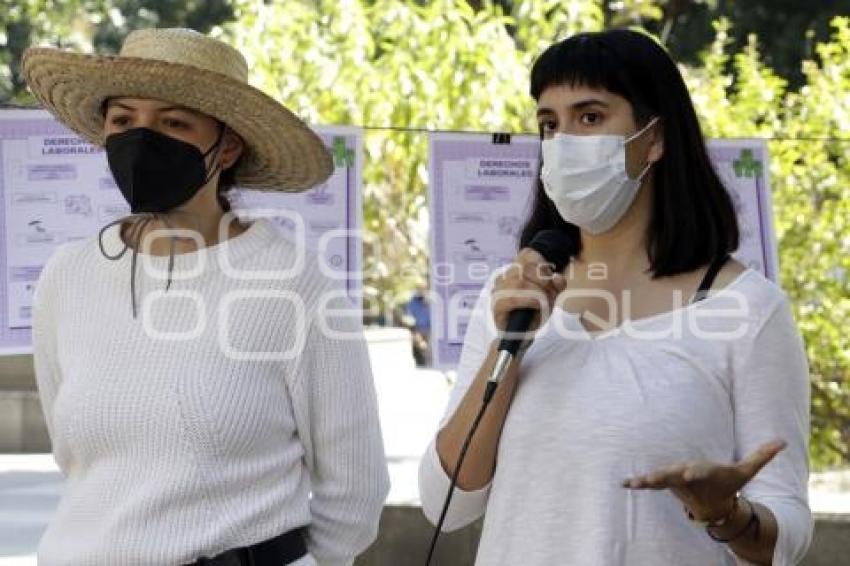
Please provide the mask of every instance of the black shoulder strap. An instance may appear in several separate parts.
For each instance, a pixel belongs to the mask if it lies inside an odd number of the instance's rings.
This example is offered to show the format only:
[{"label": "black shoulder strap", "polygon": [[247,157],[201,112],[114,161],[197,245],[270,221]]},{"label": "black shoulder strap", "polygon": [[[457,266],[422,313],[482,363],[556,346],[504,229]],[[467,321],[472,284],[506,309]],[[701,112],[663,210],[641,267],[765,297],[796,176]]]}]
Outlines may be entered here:
[{"label": "black shoulder strap", "polygon": [[723,266],[728,260],[730,258],[729,254],[724,254],[713,261],[709,267],[695,294],[692,302],[698,302],[706,297],[717,275]]}]

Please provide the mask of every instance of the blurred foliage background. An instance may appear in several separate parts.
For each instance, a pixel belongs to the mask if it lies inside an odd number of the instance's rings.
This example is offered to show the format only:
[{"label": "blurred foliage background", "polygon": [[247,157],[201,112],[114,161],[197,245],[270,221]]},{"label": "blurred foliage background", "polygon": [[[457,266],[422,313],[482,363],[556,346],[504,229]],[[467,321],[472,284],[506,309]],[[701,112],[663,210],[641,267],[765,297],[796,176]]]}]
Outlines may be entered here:
[{"label": "blurred foliage background", "polygon": [[850,279],[850,0],[437,0],[431,1],[359,0],[0,0],[0,103],[32,103],[19,74],[20,53],[30,44],[47,44],[90,51],[115,52],[128,32],[141,27],[185,26],[220,37],[244,51],[252,70],[252,81],[312,123],[370,126],[389,129],[368,130],[365,139],[365,227],[375,236],[364,251],[368,310],[390,316],[428,276],[427,138],[419,129],[534,132],[533,104],[527,93],[529,68],[534,58],[551,42],[572,33],[615,26],[640,26],[657,37],[680,63],[708,137],[756,136],[770,139],[772,186],[782,285],[789,295],[808,348],[813,390],[813,466],[818,469],[850,464]]}]

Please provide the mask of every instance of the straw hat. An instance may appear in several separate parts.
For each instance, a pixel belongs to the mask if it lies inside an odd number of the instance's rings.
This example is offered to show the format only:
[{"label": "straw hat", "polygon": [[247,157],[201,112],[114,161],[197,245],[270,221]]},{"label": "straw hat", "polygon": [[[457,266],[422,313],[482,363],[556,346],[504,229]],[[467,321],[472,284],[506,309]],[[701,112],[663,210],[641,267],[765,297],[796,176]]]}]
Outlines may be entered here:
[{"label": "straw hat", "polygon": [[188,29],[147,29],[132,32],[127,37],[118,56],[106,56],[76,53],[50,48],[29,48],[23,56],[23,74],[31,90],[41,103],[60,120],[89,141],[99,145],[104,143],[102,104],[108,98],[121,96],[158,99],[190,108],[221,120],[245,140],[245,149],[235,174],[237,185],[246,188],[292,191],[304,190],[326,180],[333,170],[331,156],[319,137],[285,107],[247,82],[248,67],[242,54],[227,44]]}]

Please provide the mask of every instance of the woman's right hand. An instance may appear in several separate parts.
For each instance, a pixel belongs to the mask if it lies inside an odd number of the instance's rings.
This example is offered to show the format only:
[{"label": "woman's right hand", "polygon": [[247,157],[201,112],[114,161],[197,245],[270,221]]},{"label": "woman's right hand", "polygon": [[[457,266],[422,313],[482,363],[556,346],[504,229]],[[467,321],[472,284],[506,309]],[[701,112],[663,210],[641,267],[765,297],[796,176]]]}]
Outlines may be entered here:
[{"label": "woman's right hand", "polygon": [[506,271],[496,277],[491,294],[491,304],[493,320],[497,331],[504,332],[511,311],[523,308],[532,308],[538,311],[528,332],[535,332],[551,313],[557,295],[566,288],[566,279],[562,273],[554,273],[553,266],[541,254],[530,248],[523,248]]}]

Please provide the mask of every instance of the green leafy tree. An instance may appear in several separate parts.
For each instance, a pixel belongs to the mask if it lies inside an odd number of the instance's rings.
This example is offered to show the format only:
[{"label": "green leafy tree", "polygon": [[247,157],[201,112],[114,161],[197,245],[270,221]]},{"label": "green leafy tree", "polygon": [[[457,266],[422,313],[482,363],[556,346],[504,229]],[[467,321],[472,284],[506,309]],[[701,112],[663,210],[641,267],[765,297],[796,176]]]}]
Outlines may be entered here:
[{"label": "green leafy tree", "polygon": [[818,62],[808,60],[803,66],[806,82],[799,91],[789,93],[783,106],[784,124],[783,137],[792,138],[771,144],[774,165],[772,171],[777,189],[776,220],[781,238],[782,282],[793,301],[812,365],[814,453],[816,463],[833,465],[850,460],[850,334],[846,331],[850,322],[850,151],[850,27],[850,18],[837,18],[833,23],[835,31],[831,41],[817,46]]},{"label": "green leafy tree", "polygon": [[[556,1],[543,2],[543,11],[530,12],[520,7],[515,14],[506,14],[500,7],[488,4],[476,10],[463,0],[442,0],[423,4],[392,1],[318,1],[307,3],[236,1],[237,22],[221,32],[247,55],[257,84],[313,123],[365,125],[391,129],[367,131],[365,139],[365,224],[375,238],[366,242],[367,306],[377,312],[390,314],[427,275],[427,137],[419,132],[394,131],[390,128],[414,128],[501,131],[529,131],[534,123],[531,102],[526,94],[529,58],[541,49],[547,37],[600,26],[602,13],[590,1],[580,10]],[[512,25],[517,39],[531,49],[519,51],[507,28]]]},{"label": "green leafy tree", "polygon": [[833,466],[850,461],[850,338],[845,331],[850,320],[850,164],[847,156],[850,149],[850,98],[846,94],[850,88],[850,18],[835,18],[832,39],[817,46],[818,60],[807,60],[803,66],[806,82],[799,90],[789,90],[786,82],[762,61],[755,36],[751,36],[745,49],[732,56],[730,52],[729,23],[721,20],[716,27],[716,38],[704,58],[702,67],[684,69],[707,135],[717,137],[769,137],[775,227],[779,243],[780,282],[792,302],[796,319],[805,340],[811,368],[813,407],[811,453],[816,466]]},{"label": "green leafy tree", "polygon": [[711,137],[755,136],[770,138],[771,176],[782,285],[789,295],[808,350],[813,388],[813,461],[818,468],[850,462],[850,339],[843,331],[850,321],[850,139],[850,20],[835,17],[829,35],[825,23],[829,14],[848,13],[848,0],[813,2],[783,0],[769,3],[738,0],[469,0],[402,1],[398,0],[179,0],[0,0],[0,100],[27,100],[17,67],[22,50],[32,42],[113,51],[129,31],[138,27],[184,25],[222,37],[246,53],[255,83],[312,123],[370,125],[365,136],[365,227],[372,236],[365,242],[366,306],[377,313],[391,313],[428,274],[427,136],[407,128],[534,132],[533,104],[527,94],[528,71],[534,58],[551,42],[577,31],[596,30],[612,25],[642,25],[664,41],[681,64],[706,132]]},{"label": "green leafy tree", "polygon": [[816,55],[814,50],[817,43],[828,39],[830,19],[839,14],[850,15],[850,0],[646,0],[621,0],[617,2],[606,2],[606,25],[641,25],[662,39],[676,59],[699,66],[702,52],[713,41],[712,24],[723,17],[735,23],[729,38],[732,51],[744,50],[749,41],[749,36],[755,34],[760,40],[764,61],[797,88],[806,81],[800,62]]},{"label": "green leafy tree", "polygon": [[48,42],[54,45],[86,49],[91,49],[89,26],[104,15],[107,9],[105,0],[72,0],[60,2],[49,0],[0,0],[0,101],[26,101],[30,100],[25,91],[25,85],[20,74],[20,60],[24,50],[32,44]]},{"label": "green leafy tree", "polygon": [[[529,63],[550,41],[578,30],[601,29],[606,16],[599,2],[468,3],[448,0],[424,4],[383,1],[367,2],[316,2],[309,4],[239,2],[236,8],[237,22],[223,29],[223,35],[248,54],[258,83],[314,123],[349,123],[390,128],[428,128],[498,131],[533,131],[532,104],[526,92]],[[754,136],[771,138],[771,162],[782,284],[790,295],[807,344],[814,385],[813,456],[817,465],[834,465],[848,458],[848,345],[839,330],[847,320],[848,211],[846,142],[831,140],[848,130],[847,72],[847,20],[838,19],[833,40],[819,47],[819,62],[806,62],[806,85],[800,90],[789,90],[788,81],[765,64],[754,36],[735,54],[730,22],[720,19],[700,65],[682,67],[708,135],[719,137]],[[374,309],[390,312],[427,273],[426,138],[421,132],[369,130],[366,135],[366,228],[375,236],[365,254],[367,281]],[[649,3],[632,3],[646,19],[659,16]]]},{"label": "green leafy tree", "polygon": [[0,102],[25,103],[32,102],[20,72],[20,60],[24,50],[31,45],[43,44],[87,51],[114,52],[118,50],[126,34],[135,29],[151,27],[187,27],[204,32],[233,18],[233,13],[229,0],[0,0]]}]

